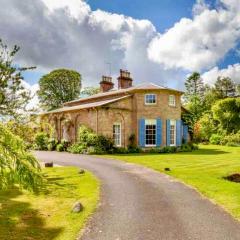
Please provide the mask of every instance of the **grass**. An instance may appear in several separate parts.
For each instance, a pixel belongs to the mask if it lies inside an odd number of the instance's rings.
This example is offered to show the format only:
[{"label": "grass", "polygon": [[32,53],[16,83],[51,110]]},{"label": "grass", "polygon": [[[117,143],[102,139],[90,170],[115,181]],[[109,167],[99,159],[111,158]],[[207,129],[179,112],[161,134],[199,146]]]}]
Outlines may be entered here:
[{"label": "grass", "polygon": [[[78,169],[74,167],[56,167],[44,169],[47,181],[39,194],[35,195],[26,191],[22,191],[17,188],[15,188],[5,191],[0,191],[0,239],[3,240],[57,240],[71,240],[76,238],[83,227],[90,214],[95,210],[99,195],[99,181],[90,173],[86,171],[83,175],[78,174]],[[71,210],[72,206],[76,201],[80,201],[84,205],[84,210],[79,213],[72,213]]]},{"label": "grass", "polygon": [[165,173],[174,177],[189,185],[190,185],[197,189],[202,194],[223,207],[236,218],[240,221],[240,183],[236,183],[225,180],[223,177],[236,172],[240,173],[240,147],[215,146],[213,145],[201,145],[199,150],[187,153],[165,154],[139,154],[117,155],[105,156],[107,157],[121,160],[133,163],[140,164],[158,171],[164,172],[164,168],[168,167],[172,170]]}]

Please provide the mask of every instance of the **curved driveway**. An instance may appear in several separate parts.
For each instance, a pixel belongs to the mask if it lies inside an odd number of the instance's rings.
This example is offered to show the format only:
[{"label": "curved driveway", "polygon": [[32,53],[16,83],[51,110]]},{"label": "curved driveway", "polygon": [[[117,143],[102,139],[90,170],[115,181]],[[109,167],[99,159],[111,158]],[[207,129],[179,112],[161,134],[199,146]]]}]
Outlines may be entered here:
[{"label": "curved driveway", "polygon": [[203,197],[194,190],[177,181],[165,175],[143,167],[118,161],[83,155],[75,155],[67,153],[47,152],[35,152],[35,155],[42,161],[50,161],[62,165],[69,165],[84,168],[94,173],[102,182],[100,205],[95,213],[88,223],[80,240],[186,240],[190,239],[199,240],[240,240],[240,224],[236,221],[226,212]]}]

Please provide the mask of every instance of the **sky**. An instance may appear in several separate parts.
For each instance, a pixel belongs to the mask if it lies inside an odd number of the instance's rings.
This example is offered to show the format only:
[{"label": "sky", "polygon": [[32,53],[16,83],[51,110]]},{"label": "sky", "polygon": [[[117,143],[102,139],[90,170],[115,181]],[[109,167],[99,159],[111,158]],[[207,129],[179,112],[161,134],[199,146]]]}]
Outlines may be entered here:
[{"label": "sky", "polygon": [[57,68],[70,68],[81,72],[83,86],[97,86],[103,74],[109,74],[109,63],[111,63],[111,73],[116,82],[120,68],[130,70],[135,83],[150,82],[183,90],[186,77],[194,71],[199,71],[205,83],[213,84],[218,76],[228,76],[240,84],[240,0],[160,0],[113,0],[109,1],[105,0],[26,0],[22,1],[16,0],[0,0],[0,4],[5,7],[0,9],[0,37],[10,46],[17,44],[21,49],[16,59],[16,63],[23,66],[37,66],[36,70],[28,72],[24,75],[27,87],[34,91],[38,89],[38,81],[41,76]]}]

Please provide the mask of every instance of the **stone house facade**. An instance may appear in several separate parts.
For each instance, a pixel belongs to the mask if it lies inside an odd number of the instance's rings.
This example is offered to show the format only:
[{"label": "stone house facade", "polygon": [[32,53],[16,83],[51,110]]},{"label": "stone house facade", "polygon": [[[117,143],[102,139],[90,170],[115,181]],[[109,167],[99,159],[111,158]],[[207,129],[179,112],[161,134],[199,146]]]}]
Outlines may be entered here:
[{"label": "stone house facade", "polygon": [[111,77],[103,76],[100,85],[101,92],[92,96],[65,103],[62,108],[47,112],[42,114],[42,118],[49,122],[55,128],[55,136],[58,140],[65,139],[74,143],[77,139],[77,133],[80,126],[85,125],[94,130],[97,134],[101,134],[113,138],[114,142],[117,147],[127,147],[129,143],[129,137],[134,133],[137,145],[143,147],[168,146],[178,146],[182,144],[182,140],[188,141],[188,128],[181,120],[181,96],[183,92],[150,83],[133,86],[133,80],[128,71],[120,70],[120,75],[118,78],[118,89],[114,90],[114,85]]}]

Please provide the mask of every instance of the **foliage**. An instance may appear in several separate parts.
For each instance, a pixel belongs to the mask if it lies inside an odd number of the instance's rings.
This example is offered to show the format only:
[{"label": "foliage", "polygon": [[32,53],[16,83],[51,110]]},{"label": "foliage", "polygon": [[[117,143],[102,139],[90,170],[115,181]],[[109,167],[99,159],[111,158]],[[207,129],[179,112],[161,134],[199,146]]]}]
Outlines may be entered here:
[{"label": "foliage", "polygon": [[220,142],[222,145],[233,146],[240,146],[240,131],[235,134],[233,133],[226,135],[223,137],[222,138]]},{"label": "foliage", "polygon": [[64,103],[75,99],[79,97],[80,96],[81,86],[81,75],[77,72],[72,70],[64,69],[57,69],[42,77],[39,82],[40,89],[38,92],[39,100],[41,105],[44,109],[49,110],[55,109],[59,107]]},{"label": "foliage", "polygon": [[6,123],[7,128],[16,135],[23,139],[26,144],[33,144],[34,140],[35,131],[36,131],[34,124],[34,122],[28,121],[23,121],[25,122],[19,121],[17,121],[12,119],[7,122]]},{"label": "foliage", "polygon": [[214,87],[215,85],[215,89],[216,95],[218,95],[220,99],[222,99],[228,97],[232,97],[236,95],[236,86],[234,82],[228,77],[221,77],[219,76],[216,81]]},{"label": "foliage", "polygon": [[78,144],[78,143],[74,143],[76,144],[73,144],[69,147],[68,147],[67,151],[71,153],[77,154],[81,154],[85,152],[86,150],[87,149],[83,146]]},{"label": "foliage", "polygon": [[35,137],[35,141],[34,141],[36,146],[36,150],[47,150],[48,148],[48,143],[49,139],[48,138],[48,134],[45,132],[40,132],[36,133]]},{"label": "foliage", "polygon": [[81,92],[81,95],[84,97],[91,96],[96,94],[100,92],[100,88],[98,87],[88,87],[84,88]]},{"label": "foliage", "polygon": [[23,77],[22,73],[27,70],[34,68],[32,67],[29,68],[25,67],[18,67],[13,63],[15,55],[17,54],[20,49],[16,44],[11,50],[6,46],[0,38],[0,118],[6,117],[6,118],[10,117],[8,116],[17,118],[25,109],[26,111],[26,106],[31,98],[30,93],[23,85]]},{"label": "foliage", "polygon": [[62,143],[58,143],[60,144],[57,144],[56,149],[58,152],[63,152],[64,150],[64,145]]},{"label": "foliage", "polygon": [[195,123],[199,120],[203,113],[205,108],[203,103],[204,95],[204,89],[205,89],[202,78],[198,72],[193,72],[187,79],[185,83],[186,92],[184,93],[185,107],[189,111],[183,114],[185,119],[184,120],[188,125],[191,132],[192,134],[193,132]]},{"label": "foliage", "polygon": [[47,147],[49,151],[51,151],[55,150],[58,143],[59,142],[55,139],[53,138],[49,138],[51,139],[48,139],[48,143]]},{"label": "foliage", "polygon": [[240,109],[240,98],[225,98],[227,99],[220,100],[212,107],[213,117],[219,124],[219,126],[222,130],[226,130],[227,133],[230,133],[235,132],[235,133],[240,130],[240,113],[239,115]]},{"label": "foliage", "polygon": [[210,138],[211,139],[209,139],[211,144],[219,145],[221,141],[222,137],[222,135],[218,134],[212,134]]},{"label": "foliage", "polygon": [[191,102],[194,100],[199,99],[200,101],[203,100],[204,94],[204,86],[203,81],[199,73],[197,72],[193,72],[187,79],[185,83],[185,85],[186,91],[184,96],[187,102]]},{"label": "foliage", "polygon": [[211,135],[226,132],[227,134],[231,133],[235,133],[240,130],[240,116],[238,113],[240,110],[240,101],[237,97],[238,91],[240,89],[240,85],[235,84],[229,77],[223,77],[219,76],[213,86],[203,85],[201,77],[199,73],[194,72],[185,82],[186,92],[184,96],[185,103],[185,107],[188,111],[183,113],[182,116],[184,123],[188,125],[191,136],[194,141],[209,141]]},{"label": "foliage", "polygon": [[42,182],[41,170],[38,161],[26,150],[26,146],[20,138],[9,131],[4,125],[0,123],[0,133],[1,131],[0,140],[0,188],[6,188],[16,183],[22,187],[26,189],[32,190],[36,190]]},{"label": "foliage", "polygon": [[216,128],[216,124],[213,118],[212,112],[206,112],[200,119],[198,122],[199,126],[200,126],[199,133],[199,139],[202,141],[208,141],[210,139],[211,135],[217,131]]},{"label": "foliage", "polygon": [[87,152],[92,152],[90,153],[97,152],[108,152],[112,150],[114,146],[112,139],[104,136],[102,135],[97,135],[97,134],[93,132],[93,130],[83,125],[79,128],[78,133],[78,144],[84,148],[85,148]]}]

